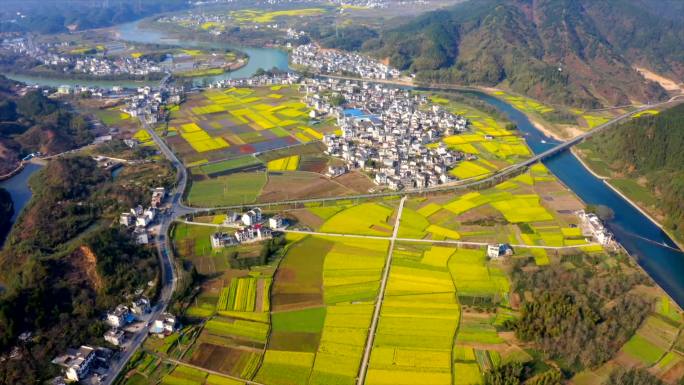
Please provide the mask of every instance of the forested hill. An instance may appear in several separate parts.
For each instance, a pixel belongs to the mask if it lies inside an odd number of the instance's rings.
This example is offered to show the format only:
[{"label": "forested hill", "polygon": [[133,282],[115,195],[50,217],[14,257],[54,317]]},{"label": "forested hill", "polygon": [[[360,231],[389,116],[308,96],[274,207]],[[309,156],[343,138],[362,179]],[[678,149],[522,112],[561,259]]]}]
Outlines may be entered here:
[{"label": "forested hill", "polygon": [[[182,0],[119,0],[110,2],[79,0],[26,0],[22,1],[8,1],[0,12],[0,20],[6,20],[0,23],[0,32],[24,32],[57,33],[65,32],[69,29],[82,30],[109,26],[139,19],[158,13],[180,10],[188,6],[189,2]],[[18,11],[26,17],[14,17]]]},{"label": "forested hill", "polygon": [[91,142],[93,137],[84,118],[67,110],[67,108],[48,98],[38,91],[30,91],[20,96],[14,92],[19,86],[15,82],[11,81],[0,75],[0,175],[4,175],[13,170],[18,166],[20,159],[28,153],[39,152],[46,154],[54,154],[85,145]]},{"label": "forested hill", "polygon": [[390,59],[391,64],[401,69],[416,71],[420,79],[428,81],[478,84],[491,86],[503,83],[520,93],[552,103],[571,105],[585,108],[626,103],[632,100],[644,102],[666,97],[660,85],[645,81],[632,67],[636,65],[681,80],[684,76],[684,8],[671,6],[670,13],[679,13],[682,17],[664,17],[664,7],[648,7],[652,3],[641,0],[471,0],[447,9],[424,14],[406,23],[382,32],[380,37],[366,41],[364,47],[368,52]]},{"label": "forested hill", "polygon": [[680,105],[654,116],[642,117],[595,136],[589,143],[594,151],[617,172],[635,179],[646,177],[647,186],[657,197],[658,209],[666,215],[665,226],[673,231],[680,240],[684,240],[684,151],[684,105]]}]

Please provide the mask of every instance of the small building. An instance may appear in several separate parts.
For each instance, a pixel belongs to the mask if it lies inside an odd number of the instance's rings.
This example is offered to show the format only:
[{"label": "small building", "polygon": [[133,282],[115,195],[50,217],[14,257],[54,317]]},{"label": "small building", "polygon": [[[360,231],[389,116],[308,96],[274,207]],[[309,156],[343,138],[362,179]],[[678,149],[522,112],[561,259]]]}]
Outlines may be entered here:
[{"label": "small building", "polygon": [[138,232],[137,234],[136,232],[135,238],[136,244],[143,245],[149,244],[149,237],[147,233],[148,232]]},{"label": "small building", "polygon": [[507,244],[491,244],[487,246],[487,256],[492,259],[498,259],[503,256],[509,256],[513,254],[513,249]]},{"label": "small building", "polygon": [[73,88],[69,85],[60,85],[57,90],[57,93],[61,95],[69,95],[73,93]]},{"label": "small building", "polygon": [[176,330],[177,326],[177,322],[176,317],[169,313],[163,313],[155,320],[150,328],[149,333],[156,334],[162,336],[171,334]]},{"label": "small building", "polygon": [[218,232],[211,234],[210,238],[211,244],[213,249],[220,249],[237,243],[234,237],[227,233],[221,232]]},{"label": "small building", "polygon": [[272,237],[272,233],[270,229],[262,226],[261,224],[255,224],[257,225],[247,227],[243,229],[239,230],[235,232],[235,237],[239,243],[247,242],[251,242],[263,240],[268,239]]},{"label": "small building", "polygon": [[135,223],[135,217],[130,213],[122,213],[120,217],[119,223],[124,226],[128,227],[134,225]]},{"label": "small building", "polygon": [[346,166],[329,166],[327,174],[332,178],[340,176],[345,174],[348,170]]},{"label": "small building", "polygon": [[120,346],[124,343],[125,339],[125,332],[122,330],[117,328],[113,328],[111,329],[105,333],[104,337],[105,341],[115,346]]},{"label": "small building", "polygon": [[276,215],[271,217],[270,217],[268,221],[269,227],[273,230],[278,229],[283,227],[284,221],[283,223],[283,219],[280,215]]},{"label": "small building", "polygon": [[577,211],[577,213],[580,220],[583,233],[592,237],[599,243],[604,246],[608,246],[612,244],[613,240],[613,235],[604,225],[601,219],[595,213],[587,213],[583,210]]},{"label": "small building", "polygon": [[133,320],[133,318],[128,307],[120,303],[113,311],[107,313],[107,323],[111,326],[117,328],[124,326]]},{"label": "small building", "polygon": [[151,311],[151,307],[150,302],[147,298],[143,297],[141,297],[131,303],[131,310],[133,314],[139,315],[143,315],[148,313]]},{"label": "small building", "polygon": [[250,210],[242,215],[242,221],[245,226],[252,226],[261,222],[262,218],[262,212],[260,208],[255,208],[251,210]]},{"label": "small building", "polygon": [[153,192],[151,202],[152,209],[153,208],[157,208],[159,207],[166,196],[166,192],[164,187],[158,187],[153,190]]},{"label": "small building", "polygon": [[55,358],[52,362],[65,368],[65,375],[68,380],[73,381],[79,381],[87,375],[90,369],[92,363],[96,356],[94,348],[83,344],[79,349],[70,349],[64,354]]}]

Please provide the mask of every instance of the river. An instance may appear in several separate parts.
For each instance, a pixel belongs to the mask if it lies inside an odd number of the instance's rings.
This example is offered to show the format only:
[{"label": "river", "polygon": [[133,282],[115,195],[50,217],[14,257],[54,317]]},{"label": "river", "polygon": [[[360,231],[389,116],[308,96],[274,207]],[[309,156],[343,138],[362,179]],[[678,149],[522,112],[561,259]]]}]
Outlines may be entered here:
[{"label": "river", "polygon": [[11,221],[14,222],[18,216],[20,212],[29,201],[32,195],[28,182],[31,175],[40,169],[43,166],[31,163],[27,163],[21,172],[11,178],[4,181],[0,181],[0,188],[3,188],[8,191],[14,204],[14,213]]},{"label": "river", "polygon": [[[565,151],[544,161],[548,169],[588,205],[601,205],[611,208],[615,216],[605,223],[614,234],[616,239],[639,263],[644,269],[680,306],[684,307],[684,255],[678,247],[663,230],[617,193],[587,170],[571,152]],[[549,149],[560,142],[546,136],[537,129],[524,114],[507,103],[489,95],[477,93],[479,97],[504,112],[519,128],[533,152],[537,154]]]},{"label": "river", "polygon": [[[684,274],[684,255],[666,233],[648,218],[599,179],[592,175],[570,152],[566,151],[544,161],[545,165],[567,186],[587,204],[608,206],[615,213],[614,217],[606,223],[617,239],[648,273],[680,306],[684,306],[684,282],[681,278]],[[183,41],[165,36],[163,32],[139,28],[138,21],[117,26],[121,40],[143,43],[165,43],[187,48],[237,49],[249,55],[250,59],[246,66],[231,73],[196,79],[197,84],[221,79],[250,77],[259,68],[269,69],[275,67],[284,70],[288,70],[288,54],[279,49],[240,47],[214,42]],[[559,143],[538,131],[524,114],[507,103],[490,95],[477,93],[479,97],[503,111],[518,127],[525,135],[528,144],[535,153],[540,153]],[[7,181],[0,183],[11,191],[18,212],[22,208],[31,196],[26,183],[30,175],[38,166],[29,165],[23,172]],[[46,79],[34,79],[36,84]],[[73,81],[83,85],[89,83]]]},{"label": "river", "polygon": [[[234,71],[218,75],[193,78],[193,83],[200,86],[206,82],[213,82],[218,80],[244,78],[250,77],[260,68],[267,70],[274,67],[285,71],[289,69],[288,52],[274,48],[264,48],[244,47],[218,42],[207,42],[188,40],[182,40],[166,36],[164,32],[152,29],[144,29],[140,27],[140,22],[136,21],[119,25],[113,28],[118,32],[119,40],[147,44],[166,44],[184,48],[215,49],[225,50],[229,49],[243,52],[249,56],[248,64]],[[61,85],[77,85],[110,89],[114,86],[123,86],[129,88],[136,88],[140,86],[157,84],[160,82],[132,81],[119,81],[87,80],[51,78],[27,75],[7,74],[7,77],[27,84],[57,87]]]}]

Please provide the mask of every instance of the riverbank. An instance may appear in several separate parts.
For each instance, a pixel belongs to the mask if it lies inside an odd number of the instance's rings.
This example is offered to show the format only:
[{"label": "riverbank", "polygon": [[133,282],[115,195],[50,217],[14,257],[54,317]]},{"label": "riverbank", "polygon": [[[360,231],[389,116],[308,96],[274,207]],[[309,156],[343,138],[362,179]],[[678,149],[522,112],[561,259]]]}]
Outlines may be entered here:
[{"label": "riverbank", "polygon": [[614,185],[610,183],[611,177],[602,176],[593,170],[582,158],[574,148],[572,154],[586,170],[599,179],[607,186],[637,210],[670,237],[673,242],[682,250],[684,250],[684,244],[678,239],[643,207],[636,201],[629,197],[626,193],[622,191]]}]

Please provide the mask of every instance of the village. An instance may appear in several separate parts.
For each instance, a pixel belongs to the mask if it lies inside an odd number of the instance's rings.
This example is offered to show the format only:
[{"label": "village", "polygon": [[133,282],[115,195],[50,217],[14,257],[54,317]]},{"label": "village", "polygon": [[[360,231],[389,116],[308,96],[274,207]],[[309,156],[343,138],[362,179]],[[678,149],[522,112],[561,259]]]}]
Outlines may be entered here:
[{"label": "village", "polygon": [[360,83],[352,81],[307,79],[302,83],[307,95],[304,101],[316,112],[312,115],[327,115],[336,116],[342,135],[326,135],[323,139],[327,154],[345,160],[345,167],[332,169],[328,172],[334,177],[352,169],[361,169],[371,174],[375,183],[394,190],[431,187],[450,182],[454,178],[447,173],[457,162],[475,157],[451,149],[443,144],[435,145],[442,137],[461,133],[467,130],[468,122],[464,117],[453,114],[436,105],[430,105],[426,96],[395,88],[388,88],[378,84]]},{"label": "village", "polygon": [[165,71],[159,63],[144,58],[126,57],[107,58],[102,53],[94,55],[85,55],[90,52],[68,54],[60,53],[58,48],[65,48],[67,43],[56,44],[36,43],[29,38],[17,38],[3,41],[0,47],[11,52],[31,58],[39,62],[44,66],[65,74],[84,74],[96,77],[128,76],[139,77],[144,77],[154,74],[161,75]]},{"label": "village", "polygon": [[301,66],[320,74],[352,75],[361,77],[365,79],[376,79],[383,80],[400,78],[401,74],[400,71],[370,58],[366,56],[357,54],[352,52],[345,52],[334,50],[324,50],[314,44],[306,44],[299,46],[292,51],[291,56],[291,62],[296,65]]}]

